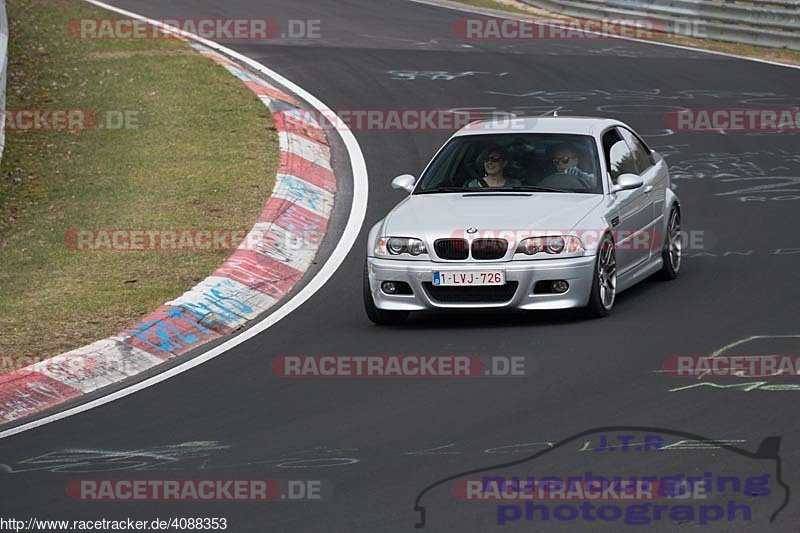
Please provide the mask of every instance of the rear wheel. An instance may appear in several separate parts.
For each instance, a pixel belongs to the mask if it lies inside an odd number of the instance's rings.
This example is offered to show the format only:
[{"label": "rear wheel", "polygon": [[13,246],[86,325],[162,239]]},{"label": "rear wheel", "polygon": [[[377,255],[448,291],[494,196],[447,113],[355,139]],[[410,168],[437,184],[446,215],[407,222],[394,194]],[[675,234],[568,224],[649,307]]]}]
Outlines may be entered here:
[{"label": "rear wheel", "polygon": [[363,294],[365,311],[369,319],[374,323],[380,325],[390,325],[402,323],[409,317],[409,311],[403,311],[383,310],[376,307],[372,295],[369,280],[368,266],[365,261],[363,281]]},{"label": "rear wheel", "polygon": [[615,247],[611,237],[605,234],[598,249],[598,255],[596,260],[589,303],[586,310],[590,317],[603,317],[608,315],[613,307],[616,296],[616,262]]},{"label": "rear wheel", "polygon": [[672,280],[676,278],[680,269],[682,261],[682,241],[680,219],[680,212],[677,207],[673,207],[670,212],[662,255],[663,265],[658,275],[659,278],[665,280]]}]

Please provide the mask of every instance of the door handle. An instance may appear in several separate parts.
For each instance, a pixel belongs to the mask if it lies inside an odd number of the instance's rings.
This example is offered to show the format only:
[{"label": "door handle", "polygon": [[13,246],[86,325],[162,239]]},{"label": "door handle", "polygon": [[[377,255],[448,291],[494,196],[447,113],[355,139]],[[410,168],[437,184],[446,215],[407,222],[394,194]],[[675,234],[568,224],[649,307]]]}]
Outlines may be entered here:
[{"label": "door handle", "polygon": [[646,187],[645,185],[644,192],[645,194],[649,194],[655,188],[651,185],[647,185]]}]

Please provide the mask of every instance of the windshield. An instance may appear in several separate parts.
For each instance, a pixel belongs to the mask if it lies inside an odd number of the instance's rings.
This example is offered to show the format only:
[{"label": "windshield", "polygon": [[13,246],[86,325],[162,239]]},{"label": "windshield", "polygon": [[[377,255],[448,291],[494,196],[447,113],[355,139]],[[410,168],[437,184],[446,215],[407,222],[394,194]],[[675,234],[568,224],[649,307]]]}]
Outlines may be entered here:
[{"label": "windshield", "polygon": [[593,137],[584,135],[534,133],[524,134],[509,134],[463,136],[452,139],[437,155],[423,175],[413,194],[422,194],[471,191],[532,191],[588,193],[602,193],[598,158]]}]

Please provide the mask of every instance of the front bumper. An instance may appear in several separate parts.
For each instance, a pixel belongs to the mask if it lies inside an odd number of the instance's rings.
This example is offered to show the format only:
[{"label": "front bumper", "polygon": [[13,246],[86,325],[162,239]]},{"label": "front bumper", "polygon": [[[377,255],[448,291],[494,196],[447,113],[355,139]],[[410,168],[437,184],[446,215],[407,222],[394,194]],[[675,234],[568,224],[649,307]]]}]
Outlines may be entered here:
[{"label": "front bumper", "polygon": [[[471,309],[494,308],[533,310],[559,309],[581,307],[588,305],[594,275],[595,255],[574,258],[503,262],[499,263],[489,262],[438,263],[426,261],[388,259],[368,257],[368,271],[370,288],[376,307],[385,310],[400,310],[411,311],[437,309]],[[505,270],[506,283],[518,283],[512,295],[506,287],[502,301],[473,301],[467,302],[445,301],[435,298],[430,289],[430,285],[435,270],[481,271],[479,270]],[[538,281],[566,280],[570,286],[566,292],[558,294],[534,294],[534,287]],[[383,281],[405,282],[412,288],[413,295],[388,295],[380,289]]]}]

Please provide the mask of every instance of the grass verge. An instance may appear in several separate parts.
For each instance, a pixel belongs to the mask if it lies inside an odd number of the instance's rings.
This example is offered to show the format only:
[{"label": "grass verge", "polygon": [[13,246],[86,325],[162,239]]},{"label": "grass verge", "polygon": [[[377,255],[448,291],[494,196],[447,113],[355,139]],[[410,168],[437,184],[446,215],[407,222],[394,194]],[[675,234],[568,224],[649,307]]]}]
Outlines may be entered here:
[{"label": "grass verge", "polygon": [[240,81],[178,40],[78,40],[67,31],[71,20],[86,18],[117,18],[112,14],[75,0],[8,0],[10,31],[7,110],[91,110],[102,120],[128,113],[125,128],[70,131],[7,129],[6,148],[0,169],[0,357],[55,355],[113,334],[203,279],[232,252],[228,250],[207,251],[91,252],[71,250],[65,243],[65,235],[72,229],[130,228],[139,229],[247,229],[254,223],[273,187],[279,154],[277,136],[268,110]]}]

